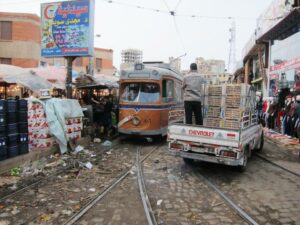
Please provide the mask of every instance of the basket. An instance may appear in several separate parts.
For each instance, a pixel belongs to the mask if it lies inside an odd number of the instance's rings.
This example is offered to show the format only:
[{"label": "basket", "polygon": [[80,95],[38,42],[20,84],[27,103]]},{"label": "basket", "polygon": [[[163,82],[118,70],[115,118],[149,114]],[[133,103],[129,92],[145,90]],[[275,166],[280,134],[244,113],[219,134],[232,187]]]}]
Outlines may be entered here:
[{"label": "basket", "polygon": [[213,117],[217,118],[220,117],[221,109],[221,107],[217,107],[212,106],[208,107],[207,116],[208,117]]}]

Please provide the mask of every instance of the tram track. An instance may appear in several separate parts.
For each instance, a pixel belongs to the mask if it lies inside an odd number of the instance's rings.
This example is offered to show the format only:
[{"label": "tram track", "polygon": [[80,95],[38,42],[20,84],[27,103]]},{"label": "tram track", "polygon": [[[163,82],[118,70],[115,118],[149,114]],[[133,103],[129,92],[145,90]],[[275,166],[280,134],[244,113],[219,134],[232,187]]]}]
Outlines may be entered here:
[{"label": "tram track", "polygon": [[161,146],[154,146],[141,160],[140,152],[141,148],[139,145],[136,149],[136,160],[130,169],[126,171],[119,177],[112,182],[94,198],[88,203],[78,212],[68,219],[63,225],[71,225],[75,224],[90,210],[100,201],[106,197],[107,197],[110,192],[115,188],[131,174],[136,170],[137,174],[137,178],[139,186],[139,190],[142,201],[147,219],[149,225],[157,225],[154,213],[151,207],[145,186],[144,176],[142,170],[142,163],[156,150]]},{"label": "tram track", "polygon": [[256,153],[255,156],[268,163],[274,166],[275,167],[279,168],[285,171],[298,177],[300,177],[300,174],[288,169],[287,168],[276,163],[268,159],[260,154]]},{"label": "tram track", "polygon": [[[12,197],[16,197],[21,193],[43,182],[49,181],[48,180],[50,179],[60,175],[73,168],[75,166],[73,165],[80,162],[74,162],[77,160],[73,160],[75,161],[70,165],[66,167],[64,167],[58,171],[56,171],[50,174],[46,174],[48,175],[44,177],[39,179],[38,180],[28,184],[24,185],[23,185],[17,189],[9,193],[5,193],[4,195],[0,196],[0,202]],[[109,151],[109,150],[118,146],[120,146],[120,144],[116,144],[105,150],[103,151]]]}]

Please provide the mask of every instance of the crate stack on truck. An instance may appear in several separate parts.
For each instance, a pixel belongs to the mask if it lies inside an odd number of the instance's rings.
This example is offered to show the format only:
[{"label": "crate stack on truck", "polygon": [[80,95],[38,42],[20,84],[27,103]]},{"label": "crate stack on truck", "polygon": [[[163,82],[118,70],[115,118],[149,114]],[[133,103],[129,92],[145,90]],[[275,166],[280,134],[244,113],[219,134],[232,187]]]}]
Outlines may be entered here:
[{"label": "crate stack on truck", "polygon": [[241,128],[243,129],[249,127],[251,124],[256,123],[255,102],[255,91],[250,85],[246,84],[226,84],[222,85],[208,85],[205,89],[204,104],[205,112],[204,126],[210,127],[230,129],[237,129]]}]

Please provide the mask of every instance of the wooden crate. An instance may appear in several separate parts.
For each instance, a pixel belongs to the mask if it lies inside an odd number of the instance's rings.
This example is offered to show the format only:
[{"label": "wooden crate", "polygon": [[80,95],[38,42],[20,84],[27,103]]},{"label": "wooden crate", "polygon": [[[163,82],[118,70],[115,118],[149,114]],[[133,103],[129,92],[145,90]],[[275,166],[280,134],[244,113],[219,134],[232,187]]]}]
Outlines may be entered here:
[{"label": "wooden crate", "polygon": [[226,95],[248,95],[250,94],[249,89],[250,89],[250,85],[246,84],[230,84],[226,86]]},{"label": "wooden crate", "polygon": [[220,117],[221,107],[209,106],[208,109],[207,113],[207,117],[216,117],[216,118]]},{"label": "wooden crate", "polygon": [[206,118],[206,126],[210,127],[219,128],[220,126],[220,119],[218,118]]},{"label": "wooden crate", "polygon": [[248,102],[249,102],[247,97],[245,96],[226,96],[225,101],[225,103],[226,107],[233,108],[235,108],[246,107],[247,103]]},{"label": "wooden crate", "polygon": [[225,119],[224,122],[224,128],[229,129],[239,129],[241,124],[241,122],[237,120],[233,120]]},{"label": "wooden crate", "polygon": [[222,96],[208,96],[208,105],[211,106],[219,106],[220,108],[222,101]]},{"label": "wooden crate", "polygon": [[225,112],[224,111],[225,118],[230,119],[237,119],[241,118],[243,112],[242,112],[240,108],[232,108],[226,107]]},{"label": "wooden crate", "polygon": [[216,95],[217,96],[222,95],[222,86],[218,85],[212,85],[208,86],[208,95],[212,95],[212,96]]}]

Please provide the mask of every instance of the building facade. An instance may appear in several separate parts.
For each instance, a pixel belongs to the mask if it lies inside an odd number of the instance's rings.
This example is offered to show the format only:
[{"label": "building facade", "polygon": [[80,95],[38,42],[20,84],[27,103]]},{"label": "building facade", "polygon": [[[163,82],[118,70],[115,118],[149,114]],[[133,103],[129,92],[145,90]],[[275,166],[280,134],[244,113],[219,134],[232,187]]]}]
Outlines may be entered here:
[{"label": "building facade", "polygon": [[[245,73],[245,82],[255,85],[257,89],[262,91],[264,96],[280,96],[284,88],[286,91],[286,95],[295,91],[300,93],[300,35],[299,31],[300,25],[300,8],[299,10],[300,0],[274,0],[270,6],[265,10],[257,20],[257,26],[255,32],[245,47],[243,53],[243,57]],[[284,99],[284,96],[279,97]]]},{"label": "building facade", "polygon": [[0,12],[0,64],[9,64],[25,68],[36,67],[39,65],[40,59],[40,19],[37,15],[33,14],[21,13],[14,13]]},{"label": "building facade", "polygon": [[143,52],[141,50],[135,49],[125,49],[127,50],[122,50],[121,54],[122,62],[120,66],[120,68],[121,70],[132,66],[136,63],[140,63],[143,62]]}]

